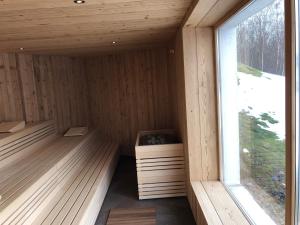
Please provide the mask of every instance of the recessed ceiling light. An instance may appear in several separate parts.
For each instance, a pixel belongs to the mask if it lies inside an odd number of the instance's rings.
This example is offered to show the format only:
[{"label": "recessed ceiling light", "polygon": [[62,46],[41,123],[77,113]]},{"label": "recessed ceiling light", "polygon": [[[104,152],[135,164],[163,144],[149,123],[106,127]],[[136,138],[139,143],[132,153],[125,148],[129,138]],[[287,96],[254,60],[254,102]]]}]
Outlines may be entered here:
[{"label": "recessed ceiling light", "polygon": [[78,4],[82,4],[86,2],[83,0],[74,0],[74,3]]},{"label": "recessed ceiling light", "polygon": [[19,49],[22,51],[25,49],[22,47]]},{"label": "recessed ceiling light", "polygon": [[112,44],[116,44],[116,41],[113,41]]}]

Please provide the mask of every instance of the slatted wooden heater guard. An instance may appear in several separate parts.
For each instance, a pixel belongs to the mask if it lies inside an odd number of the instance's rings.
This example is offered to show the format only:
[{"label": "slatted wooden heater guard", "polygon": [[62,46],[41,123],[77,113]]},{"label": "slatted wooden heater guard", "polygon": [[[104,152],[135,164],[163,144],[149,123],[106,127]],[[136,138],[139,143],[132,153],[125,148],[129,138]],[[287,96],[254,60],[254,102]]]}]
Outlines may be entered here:
[{"label": "slatted wooden heater guard", "polygon": [[138,133],[135,147],[138,184],[139,200],[146,199],[186,196],[186,189],[185,166],[183,145],[182,143],[174,144],[150,145],[140,145],[140,137],[149,134],[174,134],[174,130],[160,130],[156,131],[142,131]]}]

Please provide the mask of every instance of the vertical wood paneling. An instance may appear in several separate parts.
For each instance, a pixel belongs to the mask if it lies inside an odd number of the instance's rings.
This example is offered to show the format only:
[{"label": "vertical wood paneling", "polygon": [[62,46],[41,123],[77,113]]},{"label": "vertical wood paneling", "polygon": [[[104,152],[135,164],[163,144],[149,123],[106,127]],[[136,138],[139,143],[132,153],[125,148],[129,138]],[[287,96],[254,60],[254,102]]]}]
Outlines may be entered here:
[{"label": "vertical wood paneling", "polygon": [[[172,48],[174,48],[174,54],[170,54],[169,60],[171,72],[170,74],[173,74],[173,77],[171,85],[171,92],[174,97],[173,100],[173,104],[174,120],[175,126],[179,135],[182,139],[185,155],[185,160],[187,179],[187,188],[188,196],[190,204],[192,203],[191,193],[190,179],[189,150],[188,146],[187,129],[187,120],[186,101],[185,80],[183,50],[183,44],[182,33],[179,31],[176,36]],[[196,157],[195,160],[199,160]]]},{"label": "vertical wood paneling", "polygon": [[[82,59],[58,56],[1,55],[0,79],[4,80],[0,84],[1,97],[0,102],[4,102],[5,106],[0,109],[1,120],[10,120],[24,119],[28,122],[34,122],[53,119],[57,122],[58,131],[62,133],[71,126],[87,125],[89,121],[89,115],[92,120],[92,125],[99,127],[104,132],[122,144],[125,154],[134,156],[134,144],[138,130],[145,130],[175,128],[174,121],[173,93],[171,86],[174,76],[170,67],[168,48],[148,50],[132,51],[112,55]],[[12,72],[15,67],[16,73]],[[9,97],[16,95],[13,99]]]},{"label": "vertical wood paneling", "polygon": [[19,120],[23,119],[22,98],[22,94],[20,88],[19,89],[20,83],[18,73],[16,54],[1,54],[0,57],[0,120],[4,121]]},{"label": "vertical wood paneling", "polygon": [[173,128],[173,124],[172,97],[170,89],[171,78],[168,67],[168,49],[152,49],[154,50],[132,51],[113,55],[90,58],[86,59],[86,69],[88,77],[90,109],[90,117],[94,125],[100,128],[107,134],[121,143],[123,147],[123,153],[129,155],[134,155],[134,144],[138,130],[147,130]]},{"label": "vertical wood paneling", "polygon": [[87,86],[83,60],[73,58],[58,56],[33,56],[34,77],[36,83],[38,107],[38,112],[41,120],[55,119],[57,122],[57,127],[59,132],[63,132],[70,127],[73,126],[88,125],[88,109]]},{"label": "vertical wood paneling", "polygon": [[26,122],[35,122],[54,119],[57,123],[58,131],[63,132],[71,126],[88,125],[88,110],[87,85],[85,73],[84,60],[75,58],[57,56],[40,56],[8,54],[0,54],[0,121],[21,120],[26,120]]},{"label": "vertical wood paneling", "polygon": [[217,114],[216,80],[216,76],[214,56],[214,30],[211,28],[196,28],[197,48],[197,54],[198,76],[198,85],[199,93],[200,123],[201,135],[200,139],[201,143],[201,152],[203,176],[202,180],[217,180],[219,176],[218,144],[217,121],[218,121]]},{"label": "vertical wood paneling", "polygon": [[188,179],[187,185],[188,191],[188,198],[195,218],[198,224],[208,224],[202,212],[191,184],[192,181],[197,181],[218,180],[219,176],[218,169],[218,146],[216,100],[216,77],[214,61],[214,41],[212,28],[185,28],[178,32],[174,46],[175,53],[170,59],[171,68],[175,71],[175,78],[172,84],[172,92],[176,99],[173,104],[175,115],[176,127],[182,138],[186,155],[186,163],[188,170],[186,171]]},{"label": "vertical wood paneling", "polygon": [[183,31],[183,46],[184,68],[185,85],[186,105],[187,129],[187,149],[188,149],[190,180],[201,180],[204,175],[203,167],[202,162],[201,135],[200,100],[201,96],[200,95],[199,85],[198,68],[197,54],[196,29],[186,29],[186,27]]},{"label": "vertical wood paneling", "polygon": [[34,73],[33,62],[33,57],[30,55],[18,55],[19,71],[21,83],[21,87],[23,98],[24,108],[25,114],[25,118],[27,122],[33,122],[40,121],[39,112],[39,104],[37,95],[38,95]]},{"label": "vertical wood paneling", "polygon": [[188,156],[189,158],[189,171],[191,181],[196,181],[217,180],[219,176],[218,167],[218,150],[217,146],[218,142],[217,127],[216,95],[216,91],[214,55],[214,41],[212,28],[183,28],[183,49],[184,71],[185,95],[187,127],[186,131]]}]

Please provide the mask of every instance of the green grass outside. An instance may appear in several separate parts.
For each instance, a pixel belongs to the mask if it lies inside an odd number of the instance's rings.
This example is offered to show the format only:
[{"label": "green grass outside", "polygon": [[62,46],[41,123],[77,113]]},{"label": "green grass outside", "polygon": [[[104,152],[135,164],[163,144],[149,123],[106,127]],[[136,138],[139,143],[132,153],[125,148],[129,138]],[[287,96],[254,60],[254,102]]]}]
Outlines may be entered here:
[{"label": "green grass outside", "polygon": [[250,74],[257,77],[261,77],[262,75],[262,71],[259,70],[244,64],[238,64],[238,71],[241,72],[248,74]]}]

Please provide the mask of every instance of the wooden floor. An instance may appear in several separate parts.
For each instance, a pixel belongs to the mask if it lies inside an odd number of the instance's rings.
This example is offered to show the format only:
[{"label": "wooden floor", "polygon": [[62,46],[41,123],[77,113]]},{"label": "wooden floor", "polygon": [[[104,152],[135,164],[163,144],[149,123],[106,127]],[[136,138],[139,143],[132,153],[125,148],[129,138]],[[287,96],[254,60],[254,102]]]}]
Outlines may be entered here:
[{"label": "wooden floor", "polygon": [[107,223],[107,225],[156,225],[156,209],[154,208],[125,208],[123,209],[112,209],[110,212],[109,217]]}]

